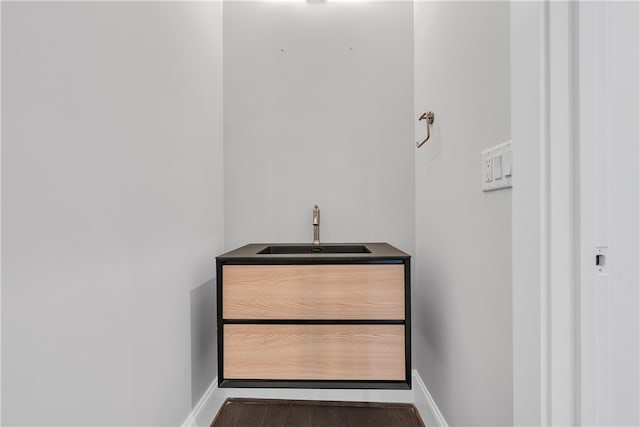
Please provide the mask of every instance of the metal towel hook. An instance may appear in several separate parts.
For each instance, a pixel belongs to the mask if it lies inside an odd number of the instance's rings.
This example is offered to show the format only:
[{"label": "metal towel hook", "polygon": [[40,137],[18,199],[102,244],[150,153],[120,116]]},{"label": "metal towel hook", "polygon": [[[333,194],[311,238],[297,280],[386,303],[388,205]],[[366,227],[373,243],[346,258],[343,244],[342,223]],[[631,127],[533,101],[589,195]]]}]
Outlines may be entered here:
[{"label": "metal towel hook", "polygon": [[431,125],[433,124],[434,120],[434,113],[431,111],[423,113],[418,120],[426,120],[427,122],[427,135],[425,139],[421,142],[416,142],[417,149],[418,148],[419,148],[425,143],[429,140],[430,136]]}]

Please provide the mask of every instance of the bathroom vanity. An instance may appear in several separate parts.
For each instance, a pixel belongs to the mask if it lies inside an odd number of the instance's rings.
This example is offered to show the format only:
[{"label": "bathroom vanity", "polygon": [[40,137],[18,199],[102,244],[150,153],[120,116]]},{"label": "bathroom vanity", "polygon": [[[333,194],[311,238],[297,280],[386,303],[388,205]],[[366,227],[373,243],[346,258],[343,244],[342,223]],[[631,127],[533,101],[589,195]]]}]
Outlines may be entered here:
[{"label": "bathroom vanity", "polygon": [[387,243],[310,245],[266,244],[250,244],[217,257],[217,301],[218,383],[220,387],[378,388],[401,389],[411,388],[410,309],[410,256]]}]

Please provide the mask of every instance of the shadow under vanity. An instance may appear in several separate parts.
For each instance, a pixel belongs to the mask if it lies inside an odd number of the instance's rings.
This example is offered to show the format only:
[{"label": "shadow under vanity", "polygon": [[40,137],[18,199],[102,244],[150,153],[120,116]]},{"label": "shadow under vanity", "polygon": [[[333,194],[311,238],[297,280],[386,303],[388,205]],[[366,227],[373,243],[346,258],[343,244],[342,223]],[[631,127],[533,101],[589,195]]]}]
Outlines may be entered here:
[{"label": "shadow under vanity", "polygon": [[223,387],[353,388],[390,389],[411,389],[410,274],[410,255],[386,243],[310,245],[266,244],[250,244],[216,257],[217,274],[218,386]]}]

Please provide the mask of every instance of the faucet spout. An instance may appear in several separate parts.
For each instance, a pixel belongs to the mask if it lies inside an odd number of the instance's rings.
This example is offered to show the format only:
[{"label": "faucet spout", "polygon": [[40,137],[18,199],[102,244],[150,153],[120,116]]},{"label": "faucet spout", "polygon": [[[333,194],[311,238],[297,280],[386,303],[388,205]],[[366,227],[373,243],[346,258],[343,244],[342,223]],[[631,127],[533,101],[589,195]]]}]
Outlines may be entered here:
[{"label": "faucet spout", "polygon": [[320,225],[320,210],[317,204],[315,207],[313,211],[313,225],[314,235],[313,244],[315,245],[319,245],[320,243],[319,231]]}]

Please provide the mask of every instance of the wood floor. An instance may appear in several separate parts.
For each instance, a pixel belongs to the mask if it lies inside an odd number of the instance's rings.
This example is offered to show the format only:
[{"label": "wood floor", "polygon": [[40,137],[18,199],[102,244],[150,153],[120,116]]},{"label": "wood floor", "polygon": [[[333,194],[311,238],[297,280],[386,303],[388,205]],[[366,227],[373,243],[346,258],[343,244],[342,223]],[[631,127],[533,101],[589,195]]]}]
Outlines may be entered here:
[{"label": "wood floor", "polygon": [[412,404],[393,403],[340,402],[319,401],[230,398],[224,402],[210,427],[342,427],[425,427],[416,408]]}]

